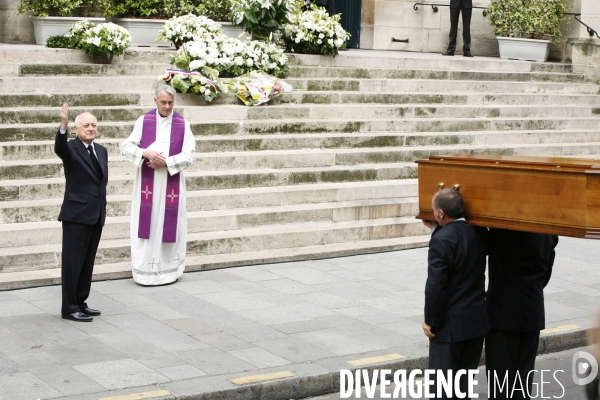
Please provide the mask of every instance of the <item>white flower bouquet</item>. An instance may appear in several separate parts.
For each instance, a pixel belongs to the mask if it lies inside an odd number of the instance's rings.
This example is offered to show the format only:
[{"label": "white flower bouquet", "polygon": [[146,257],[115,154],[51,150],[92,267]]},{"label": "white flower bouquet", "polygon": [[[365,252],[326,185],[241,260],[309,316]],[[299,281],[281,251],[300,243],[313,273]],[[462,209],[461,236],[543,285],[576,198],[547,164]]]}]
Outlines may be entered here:
[{"label": "white flower bouquet", "polygon": [[80,20],[71,25],[71,26],[68,32],[65,36],[70,37],[81,37],[85,31],[94,27],[95,27],[95,23],[89,20]]},{"label": "white flower bouquet", "polygon": [[253,39],[267,40],[273,32],[278,31],[283,29],[283,24],[290,22],[291,15],[296,9],[295,0],[232,0],[232,4],[231,8],[233,24],[241,27],[251,34]]},{"label": "white flower bouquet", "polygon": [[278,78],[267,74],[255,71],[241,76],[224,80],[223,82],[229,92],[234,94],[248,106],[255,106],[263,104],[278,96],[283,92],[287,92],[291,91],[291,86]]},{"label": "white flower bouquet", "polygon": [[204,16],[198,16],[191,14],[172,18],[166,22],[158,34],[158,39],[166,42],[171,41],[178,50],[184,43],[192,41],[201,41],[210,38],[214,38],[222,34],[222,28],[220,24]]},{"label": "white flower bouquet", "polygon": [[287,57],[283,54],[283,50],[270,42],[244,41],[223,35],[219,35],[213,38],[207,37],[202,40],[185,43],[177,52],[172,62],[177,68],[188,71],[205,67],[213,68],[222,76],[239,76],[257,70],[280,77],[285,77],[289,71],[287,63]]},{"label": "white flower bouquet", "polygon": [[93,56],[100,54],[104,54],[108,59],[113,55],[118,55],[123,54],[124,50],[130,46],[131,40],[131,36],[126,29],[113,23],[103,23],[95,26],[84,31],[82,38],[81,45],[82,50],[88,55]]},{"label": "white flower bouquet", "polygon": [[158,80],[171,86],[181,93],[193,93],[202,98],[206,101],[210,102],[217,97],[219,93],[226,93],[228,89],[221,83],[217,77],[217,72],[209,68],[205,67],[201,72],[194,70],[189,72],[175,69],[168,69],[164,74],[159,76]]},{"label": "white flower bouquet", "polygon": [[283,33],[283,37],[287,51],[299,53],[331,55],[335,57],[338,53],[339,49],[345,48],[347,42],[351,35],[343,29],[340,23],[340,14],[329,17],[324,8],[317,7],[313,5],[310,10],[295,14],[292,18],[290,23],[285,25]]}]

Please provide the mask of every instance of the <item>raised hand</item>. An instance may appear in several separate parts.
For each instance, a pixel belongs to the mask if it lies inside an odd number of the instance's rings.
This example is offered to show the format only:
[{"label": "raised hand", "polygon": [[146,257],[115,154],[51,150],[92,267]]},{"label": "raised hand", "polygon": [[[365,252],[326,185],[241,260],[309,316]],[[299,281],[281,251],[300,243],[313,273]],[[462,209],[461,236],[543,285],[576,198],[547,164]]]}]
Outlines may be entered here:
[{"label": "raised hand", "polygon": [[64,131],[68,128],[68,122],[69,124],[68,115],[68,108],[69,108],[67,103],[64,103],[61,109],[60,116],[61,120],[60,129]]}]

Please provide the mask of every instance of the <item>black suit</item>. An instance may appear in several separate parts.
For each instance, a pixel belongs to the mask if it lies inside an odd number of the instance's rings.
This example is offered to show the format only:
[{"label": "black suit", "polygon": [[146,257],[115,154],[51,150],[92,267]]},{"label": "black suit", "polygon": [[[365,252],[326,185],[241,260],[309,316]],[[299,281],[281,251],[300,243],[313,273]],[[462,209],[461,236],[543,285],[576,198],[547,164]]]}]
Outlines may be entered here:
[{"label": "black suit", "polygon": [[[545,315],[543,290],[550,278],[555,256],[555,247],[558,242],[558,236],[498,229],[490,229],[489,278],[487,297],[487,306],[492,328],[486,337],[486,366],[489,372],[494,371],[503,378],[508,370],[510,387],[518,370],[524,384],[528,374],[534,368],[539,339],[539,333],[545,326]],[[501,394],[492,392],[490,398],[509,398],[506,393]],[[529,398],[520,396],[522,392],[516,391],[513,398]]]},{"label": "black suit", "polygon": [[62,134],[58,130],[55,141],[55,152],[63,161],[66,183],[65,194],[58,220],[62,222],[63,229],[62,262],[61,276],[62,280],[62,314],[71,314],[77,312],[82,308],[87,308],[85,301],[89,295],[91,283],[94,261],[106,215],[106,190],[108,175],[108,154],[106,148],[94,142],[94,147],[101,170],[97,172],[87,149],[87,145],[78,138],[68,141],[68,133]]},{"label": "black suit", "polygon": [[[442,228],[435,230],[429,244],[428,267],[428,275],[425,291],[425,322],[430,325],[435,336],[429,343],[429,369],[444,370],[472,369],[477,368],[481,355],[484,334],[490,329],[485,304],[485,277],[487,246],[488,242],[487,229],[474,227],[463,221],[453,221]],[[461,387],[465,390],[466,380],[461,380]]]},{"label": "black suit", "polygon": [[451,0],[450,5],[450,17],[451,27],[449,37],[448,51],[453,52],[456,50],[456,44],[459,16],[462,13],[463,29],[463,52],[470,51],[471,42],[470,27],[470,23],[472,12],[472,0]]}]

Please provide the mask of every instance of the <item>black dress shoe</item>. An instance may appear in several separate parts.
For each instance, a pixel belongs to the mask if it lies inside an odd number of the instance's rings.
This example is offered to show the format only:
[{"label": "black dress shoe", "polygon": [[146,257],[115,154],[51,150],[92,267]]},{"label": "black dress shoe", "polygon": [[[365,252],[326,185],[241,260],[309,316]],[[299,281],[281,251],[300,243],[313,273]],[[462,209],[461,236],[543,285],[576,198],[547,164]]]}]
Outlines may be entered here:
[{"label": "black dress shoe", "polygon": [[79,322],[90,322],[94,319],[90,316],[86,315],[81,312],[75,312],[77,313],[67,314],[62,314],[62,318]]},{"label": "black dress shoe", "polygon": [[449,50],[447,50],[447,51],[442,54],[442,55],[447,56],[454,56],[454,52]]},{"label": "black dress shoe", "polygon": [[467,51],[463,53],[463,56],[466,57],[474,57],[470,51]]},{"label": "black dress shoe", "polygon": [[101,314],[102,313],[98,310],[93,309],[89,308],[84,308],[86,309],[81,309],[81,312],[86,315],[89,316],[100,316]]}]

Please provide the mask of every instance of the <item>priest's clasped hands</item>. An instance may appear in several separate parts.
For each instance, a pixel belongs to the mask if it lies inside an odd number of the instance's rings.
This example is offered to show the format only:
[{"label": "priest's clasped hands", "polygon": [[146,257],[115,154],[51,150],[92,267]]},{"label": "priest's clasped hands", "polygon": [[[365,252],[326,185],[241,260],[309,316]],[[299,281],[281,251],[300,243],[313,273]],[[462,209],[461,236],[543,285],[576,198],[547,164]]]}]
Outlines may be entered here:
[{"label": "priest's clasped hands", "polygon": [[162,154],[162,152],[158,152],[150,149],[145,149],[142,155],[148,161],[147,166],[155,170],[166,167],[166,158]]}]

